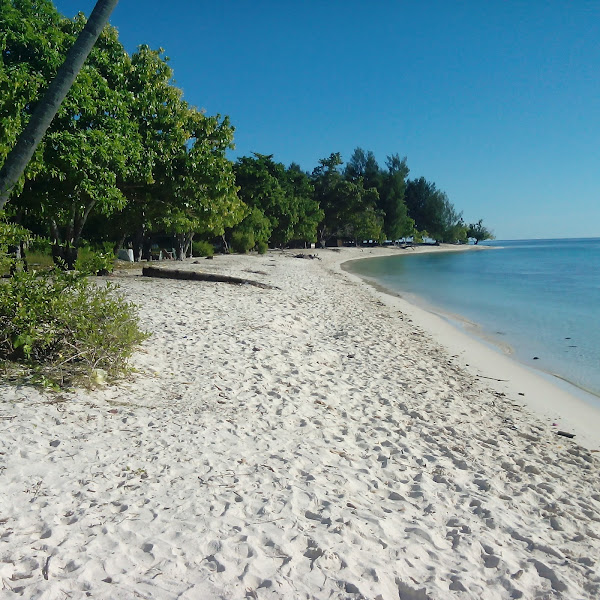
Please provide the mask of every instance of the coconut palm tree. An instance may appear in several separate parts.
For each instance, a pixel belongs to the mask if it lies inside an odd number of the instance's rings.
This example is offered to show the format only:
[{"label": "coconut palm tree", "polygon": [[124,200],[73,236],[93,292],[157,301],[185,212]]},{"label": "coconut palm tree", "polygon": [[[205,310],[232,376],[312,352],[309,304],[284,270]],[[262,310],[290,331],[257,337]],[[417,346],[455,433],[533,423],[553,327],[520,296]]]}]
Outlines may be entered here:
[{"label": "coconut palm tree", "polygon": [[119,0],[98,0],[84,28],[67,54],[63,64],[36,107],[31,118],[12,151],[8,155],[0,172],[0,211],[9,199],[10,191],[21,176],[62,103],[111,14]]}]

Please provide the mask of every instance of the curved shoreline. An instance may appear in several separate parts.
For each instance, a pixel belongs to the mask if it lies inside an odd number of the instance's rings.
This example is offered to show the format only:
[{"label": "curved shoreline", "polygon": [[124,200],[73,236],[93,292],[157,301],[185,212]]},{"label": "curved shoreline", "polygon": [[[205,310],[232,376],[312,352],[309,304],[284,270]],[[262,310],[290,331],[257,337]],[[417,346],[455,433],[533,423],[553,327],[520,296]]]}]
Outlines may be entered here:
[{"label": "curved shoreline", "polygon": [[[383,248],[371,250],[365,256],[342,258],[341,252],[332,260],[327,260],[333,268],[369,289],[381,301],[402,311],[439,343],[472,375],[485,379],[489,387],[509,397],[534,413],[544,421],[575,434],[578,443],[589,449],[600,449],[600,408],[591,403],[596,401],[596,396],[554,375],[531,367],[491,347],[483,341],[459,328],[443,317],[386,290],[381,286],[374,286],[370,281],[352,273],[343,267],[343,263],[377,257],[390,256],[390,252]],[[417,247],[418,253],[431,252],[474,251],[474,246],[458,247],[443,245],[439,247]]]},{"label": "curved shoreline", "polygon": [[346,266],[350,263],[358,262],[364,259],[352,259],[341,264],[340,267],[345,272],[357,276],[378,291],[392,297],[397,297],[403,299],[410,304],[437,316],[455,326],[456,328],[469,334],[472,332],[472,337],[481,342],[486,343],[500,352],[511,357],[514,353],[514,348],[510,345],[492,336],[487,334],[479,323],[472,321],[463,315],[446,311],[439,307],[429,303],[422,297],[412,293],[398,292],[387,287],[379,282],[374,278],[360,274],[354,272]]},{"label": "curved shoreline", "polygon": [[[424,298],[414,293],[400,293],[380,283],[374,278],[354,272],[345,265],[363,260],[368,260],[368,257],[364,259],[351,259],[340,264],[342,270],[352,275],[357,276],[378,291],[390,296],[400,298],[426,312],[437,316],[478,342],[483,344],[504,355],[510,357],[520,365],[525,367],[534,373],[550,379],[556,386],[563,387],[574,396],[579,398],[600,411],[600,394],[579,384],[567,376],[545,369],[539,365],[531,364],[521,356],[513,346],[491,333],[485,330],[482,325],[461,314],[447,311],[442,307],[429,302]],[[423,252],[427,252],[427,248],[423,248]]]}]

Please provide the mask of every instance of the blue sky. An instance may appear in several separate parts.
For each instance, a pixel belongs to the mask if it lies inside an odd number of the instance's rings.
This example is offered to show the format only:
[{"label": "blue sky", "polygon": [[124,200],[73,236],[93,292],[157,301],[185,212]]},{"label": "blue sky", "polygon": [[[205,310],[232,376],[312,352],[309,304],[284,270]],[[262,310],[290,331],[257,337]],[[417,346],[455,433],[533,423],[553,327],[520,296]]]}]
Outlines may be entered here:
[{"label": "blue sky", "polygon": [[[339,150],[346,161],[357,146],[373,151],[381,166],[391,153],[407,156],[411,177],[423,176],[445,191],[467,222],[483,218],[499,239],[600,236],[600,3],[581,0],[557,2],[467,1],[457,2],[259,1],[242,0],[201,3],[178,0],[167,2],[121,0],[111,18],[127,50],[133,52],[140,43],[164,48],[187,101],[211,114],[229,115],[236,130],[236,150],[230,158],[255,152],[273,154],[280,163],[298,162],[304,170],[313,170],[319,159]],[[89,16],[95,0],[56,0],[59,11],[70,18],[80,10]]]}]

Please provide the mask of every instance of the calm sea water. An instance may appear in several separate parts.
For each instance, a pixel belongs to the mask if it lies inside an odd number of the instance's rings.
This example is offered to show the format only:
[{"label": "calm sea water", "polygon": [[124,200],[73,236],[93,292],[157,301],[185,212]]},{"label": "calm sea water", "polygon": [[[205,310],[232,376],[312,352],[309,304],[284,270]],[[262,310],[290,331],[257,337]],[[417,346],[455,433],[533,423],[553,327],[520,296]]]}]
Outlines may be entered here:
[{"label": "calm sea water", "polygon": [[535,240],[525,241],[494,241],[494,250],[452,253],[411,254],[410,250],[399,256],[356,261],[348,264],[349,271],[370,278],[389,290],[447,314],[459,315],[478,325],[483,336],[502,345],[509,345],[517,358],[531,366],[556,375],[600,397],[600,238],[588,239]]}]

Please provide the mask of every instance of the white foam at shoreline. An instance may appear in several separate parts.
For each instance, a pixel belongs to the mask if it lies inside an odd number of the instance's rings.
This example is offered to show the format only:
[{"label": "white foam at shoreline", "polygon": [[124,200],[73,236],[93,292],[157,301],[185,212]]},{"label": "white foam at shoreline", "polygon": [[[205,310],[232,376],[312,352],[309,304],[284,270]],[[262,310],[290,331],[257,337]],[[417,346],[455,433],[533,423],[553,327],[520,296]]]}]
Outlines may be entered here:
[{"label": "white foam at shoreline", "polygon": [[551,424],[532,416],[510,392],[495,390],[464,367],[464,354],[453,358],[408,311],[378,297],[371,288],[339,271],[339,263],[353,251],[319,252],[323,261],[300,260],[274,253],[258,257],[222,257],[181,268],[214,270],[276,284],[278,291],[216,283],[122,278],[123,293],[140,305],[145,326],[154,334],[134,360],[140,372],[121,385],[57,395],[3,384],[0,391],[0,597],[53,598],[71,597],[126,598],[485,598],[596,598],[600,589],[597,560],[600,553],[600,503],[597,456],[568,439],[557,437]]}]

